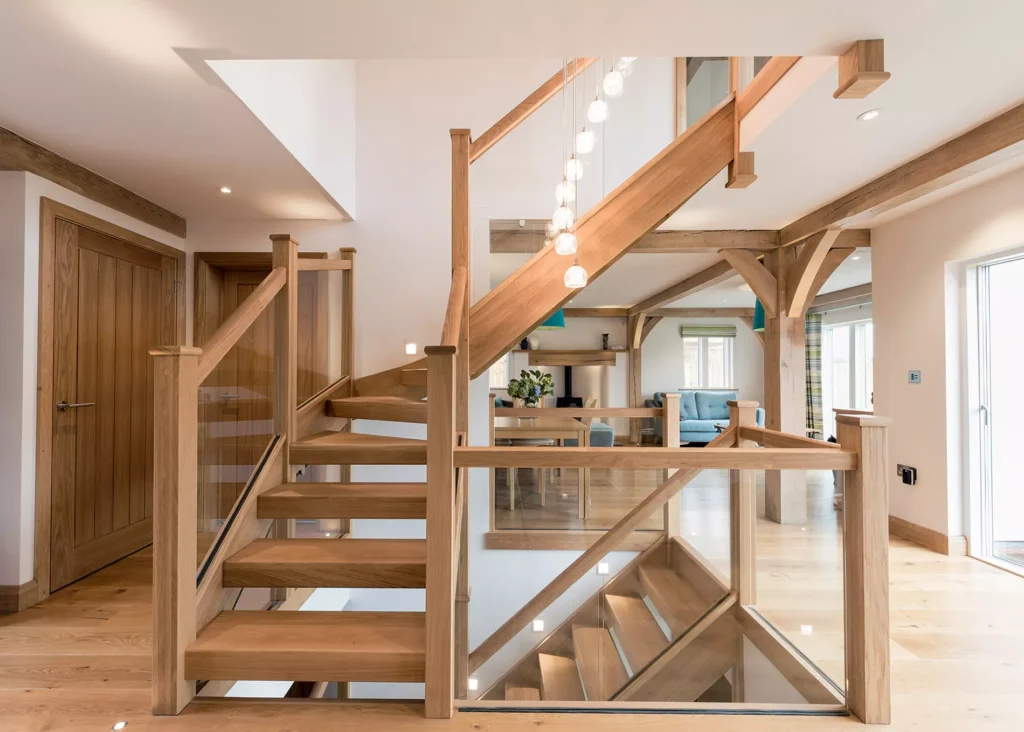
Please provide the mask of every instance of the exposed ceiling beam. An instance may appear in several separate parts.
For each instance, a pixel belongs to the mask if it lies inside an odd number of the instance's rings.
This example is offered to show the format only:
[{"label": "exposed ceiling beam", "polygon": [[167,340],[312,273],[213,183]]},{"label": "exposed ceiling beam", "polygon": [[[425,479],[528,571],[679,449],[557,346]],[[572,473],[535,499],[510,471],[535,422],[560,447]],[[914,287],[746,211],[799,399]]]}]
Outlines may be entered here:
[{"label": "exposed ceiling beam", "polygon": [[44,178],[106,206],[181,238],[186,236],[186,219],[83,167],[7,129],[0,127],[0,170],[26,171]]},{"label": "exposed ceiling beam", "polygon": [[781,232],[781,245],[790,245],[828,228],[861,225],[875,216],[999,164],[1024,152],[1024,104],[1020,104],[995,118],[926,153],[784,227]]},{"label": "exposed ceiling beam", "polygon": [[778,294],[778,283],[775,276],[761,263],[753,253],[743,250],[722,250],[721,254],[743,278],[761,302],[767,316],[774,318],[779,311]]},{"label": "exposed ceiling beam", "polygon": [[788,299],[786,310],[788,317],[803,317],[809,303],[816,293],[811,289],[829,251],[841,232],[835,229],[828,229],[811,237],[802,247],[795,266],[788,274],[786,291]]},{"label": "exposed ceiling beam", "polygon": [[565,317],[593,318],[602,317],[609,317],[616,318],[629,316],[629,308],[621,307],[596,307],[594,308],[563,308],[563,313]]},{"label": "exposed ceiling beam", "polygon": [[731,264],[725,261],[721,261],[693,275],[692,275],[633,306],[629,310],[630,316],[655,309],[666,303],[674,301],[686,295],[694,293],[712,286],[733,277],[736,273]]},{"label": "exposed ceiling beam", "polygon": [[499,141],[562,89],[564,83],[571,81],[597,60],[596,58],[581,58],[569,62],[566,68],[558,71],[508,113],[477,138],[472,141],[470,147],[470,162],[473,162]]},{"label": "exposed ceiling beam", "polygon": [[872,303],[872,286],[870,282],[866,284],[852,287],[817,296],[812,302],[811,306],[808,310],[808,314]]},{"label": "exposed ceiling beam", "polygon": [[[738,248],[767,251],[779,247],[779,233],[772,230],[656,230],[647,235],[631,248],[627,253],[663,253],[716,251],[725,248]],[[532,254],[544,247],[546,220],[528,219],[520,227],[520,220],[495,220],[491,221],[490,250],[492,254],[527,253]]]},{"label": "exposed ceiling beam", "polygon": [[[733,317],[753,317],[754,308],[731,307],[715,308],[684,308],[660,308],[652,310],[645,314],[649,317],[696,318],[709,317],[718,317],[722,318]],[[621,307],[597,307],[593,308],[563,308],[563,314],[568,318],[572,317],[583,318],[625,318],[629,316],[629,308]]]}]

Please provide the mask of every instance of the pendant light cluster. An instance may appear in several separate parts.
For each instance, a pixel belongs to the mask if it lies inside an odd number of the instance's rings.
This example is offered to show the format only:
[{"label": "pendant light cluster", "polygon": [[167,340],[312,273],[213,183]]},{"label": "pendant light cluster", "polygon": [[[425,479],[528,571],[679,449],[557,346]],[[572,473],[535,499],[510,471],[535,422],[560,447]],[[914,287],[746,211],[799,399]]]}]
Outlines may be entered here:
[{"label": "pendant light cluster", "polygon": [[[562,158],[565,162],[562,181],[556,186],[555,195],[558,205],[546,229],[548,243],[553,242],[557,254],[574,257],[573,265],[566,270],[564,277],[565,286],[572,289],[581,289],[587,285],[588,273],[578,262],[575,226],[578,210],[577,183],[584,175],[584,165],[580,158],[594,151],[597,141],[596,133],[585,124],[573,137],[573,149],[567,160],[565,146],[565,128],[568,121],[566,113],[566,88],[568,84],[568,60],[563,65],[563,147]],[[594,127],[604,122],[609,117],[609,106],[604,98],[617,98],[623,93],[624,78],[631,74],[635,57],[624,57],[611,61],[608,71],[595,91],[595,98],[587,108],[587,119]],[[576,130],[576,107],[575,100],[576,84],[573,80],[573,111],[572,130]],[[574,65],[579,61],[573,60]]]}]

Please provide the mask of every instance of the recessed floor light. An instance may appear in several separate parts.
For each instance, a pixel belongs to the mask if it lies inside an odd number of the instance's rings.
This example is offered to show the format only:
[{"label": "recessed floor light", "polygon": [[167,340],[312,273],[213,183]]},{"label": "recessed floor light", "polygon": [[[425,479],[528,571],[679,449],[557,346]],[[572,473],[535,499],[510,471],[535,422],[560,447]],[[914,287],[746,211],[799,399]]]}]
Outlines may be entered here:
[{"label": "recessed floor light", "polygon": [[474,678],[468,678],[468,691],[478,691],[478,679]]},{"label": "recessed floor light", "polygon": [[543,619],[535,619],[532,623],[532,628],[534,632],[543,632],[545,627]]},{"label": "recessed floor light", "polygon": [[858,256],[853,256],[851,259],[855,261],[860,259],[861,258],[858,254]]},{"label": "recessed floor light", "polygon": [[226,186],[223,186],[219,189],[222,194],[230,194],[232,193],[232,189]]},{"label": "recessed floor light", "polygon": [[881,111],[880,109],[872,109],[862,113],[856,118],[861,121],[868,121],[872,120],[876,118],[880,115]]}]

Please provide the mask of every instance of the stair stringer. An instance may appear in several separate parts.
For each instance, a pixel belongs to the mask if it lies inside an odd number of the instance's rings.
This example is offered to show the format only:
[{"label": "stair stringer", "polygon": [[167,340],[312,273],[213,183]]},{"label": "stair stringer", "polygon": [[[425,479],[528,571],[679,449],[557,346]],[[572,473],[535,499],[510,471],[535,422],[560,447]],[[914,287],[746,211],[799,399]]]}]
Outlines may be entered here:
[{"label": "stair stringer", "polygon": [[[733,157],[735,99],[730,96],[674,140],[652,159],[577,221],[575,231],[578,243],[578,259],[592,282],[620,258],[637,242],[662,223],[729,164]],[[471,311],[469,330],[470,369],[474,379],[552,313],[574,296],[576,292],[564,286],[566,259],[547,246],[539,252],[474,305]]]},{"label": "stair stringer", "polygon": [[484,699],[503,699],[506,684],[510,683],[516,687],[529,687],[540,688],[539,670],[536,659],[539,653],[573,657],[572,625],[579,625],[595,627],[601,625],[601,603],[605,594],[635,591],[638,586],[637,571],[641,565],[666,554],[666,543],[663,536],[627,564],[593,595],[581,604],[579,608],[519,659],[500,677],[477,698]]}]

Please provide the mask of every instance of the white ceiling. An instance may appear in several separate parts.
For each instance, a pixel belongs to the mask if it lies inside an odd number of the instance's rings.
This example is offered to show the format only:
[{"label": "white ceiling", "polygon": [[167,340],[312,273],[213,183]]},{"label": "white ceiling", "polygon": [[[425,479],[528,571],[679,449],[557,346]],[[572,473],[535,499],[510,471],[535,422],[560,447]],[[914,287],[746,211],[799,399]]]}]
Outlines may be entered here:
[{"label": "white ceiling", "polygon": [[[556,57],[576,55],[836,55],[856,38],[884,38],[891,80],[866,102],[832,101],[834,78],[828,74],[753,143],[760,180],[747,191],[723,191],[717,181],[699,194],[672,223],[686,229],[693,218],[705,217],[701,227],[779,226],[1018,102],[1024,94],[1024,46],[1017,37],[1024,24],[1024,3],[1007,0],[861,0],[855,3],[812,0],[737,0],[709,3],[704,0],[594,0],[586,5],[529,0],[512,3],[481,3],[476,0],[289,0],[115,0],[0,2],[0,123],[186,217],[341,218],[316,181],[204,64],[206,58],[307,58]],[[868,126],[854,121],[856,113],[869,106],[882,106],[884,115]],[[216,193],[221,184],[235,189],[230,197]]]}]

